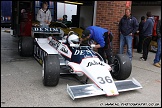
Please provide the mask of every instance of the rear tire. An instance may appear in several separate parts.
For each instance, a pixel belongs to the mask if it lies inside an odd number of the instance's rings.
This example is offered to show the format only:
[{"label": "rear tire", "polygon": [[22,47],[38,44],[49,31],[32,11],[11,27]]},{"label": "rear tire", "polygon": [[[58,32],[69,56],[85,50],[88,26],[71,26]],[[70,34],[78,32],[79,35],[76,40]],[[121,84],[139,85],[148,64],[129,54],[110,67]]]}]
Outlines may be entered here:
[{"label": "rear tire", "polygon": [[58,84],[60,75],[60,62],[58,56],[59,55],[48,55],[46,56],[45,56],[43,64],[43,68],[42,73],[43,82],[44,86],[56,86]]},{"label": "rear tire", "polygon": [[117,79],[118,80],[123,80],[127,79],[130,75],[132,70],[132,64],[128,56],[124,54],[118,54],[116,55],[115,55],[112,68],[113,70],[111,73],[113,78]]},{"label": "rear tire", "polygon": [[21,37],[18,42],[18,52],[20,56],[28,57],[33,55],[34,49],[34,44],[33,46],[34,40],[32,37]]}]

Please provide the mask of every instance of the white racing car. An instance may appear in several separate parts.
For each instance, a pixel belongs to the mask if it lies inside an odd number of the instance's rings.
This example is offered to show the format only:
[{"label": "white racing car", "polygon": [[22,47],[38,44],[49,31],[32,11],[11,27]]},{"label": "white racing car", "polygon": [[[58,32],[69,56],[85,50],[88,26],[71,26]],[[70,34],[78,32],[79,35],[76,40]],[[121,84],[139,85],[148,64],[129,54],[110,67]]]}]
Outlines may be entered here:
[{"label": "white racing car", "polygon": [[[84,84],[72,86],[67,85],[67,91],[70,96],[73,100],[77,98],[81,98],[86,97],[100,95],[112,96],[119,95],[119,92],[140,89],[142,88],[141,84],[136,80],[133,78],[130,80],[125,80],[130,76],[132,69],[132,65],[127,55],[121,54],[117,54],[114,56],[114,60],[113,65],[109,65],[103,61],[102,57],[89,46],[83,46],[79,44],[79,37],[75,34],[71,31],[68,35],[60,38],[60,36],[49,36],[46,38],[42,38],[24,37],[20,38],[19,42],[18,43],[18,49],[20,56],[34,56],[34,57],[42,66],[42,72],[43,84],[46,86],[54,86],[58,85],[60,76],[64,75],[63,71],[61,71],[62,67],[69,69],[68,74],[74,74],[80,77],[86,76],[87,78]],[[55,28],[54,34],[59,34],[59,29],[58,32]],[[93,83],[89,84],[87,82],[89,78]],[[113,78],[117,80],[119,81],[114,81]]]}]

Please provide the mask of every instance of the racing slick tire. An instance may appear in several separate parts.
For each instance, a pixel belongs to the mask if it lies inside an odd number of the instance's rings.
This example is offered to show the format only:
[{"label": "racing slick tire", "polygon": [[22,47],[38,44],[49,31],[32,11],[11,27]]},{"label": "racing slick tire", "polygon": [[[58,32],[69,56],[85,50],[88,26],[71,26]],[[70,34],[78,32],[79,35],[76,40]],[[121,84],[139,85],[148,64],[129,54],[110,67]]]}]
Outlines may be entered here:
[{"label": "racing slick tire", "polygon": [[28,57],[33,55],[34,49],[34,44],[33,46],[34,40],[32,37],[21,37],[18,42],[18,52],[20,56]]},{"label": "racing slick tire", "polygon": [[60,62],[58,56],[59,55],[49,55],[45,56],[43,63],[42,75],[43,81],[44,86],[56,86],[58,84],[60,75]]},{"label": "racing slick tire", "polygon": [[132,70],[132,64],[128,56],[124,54],[116,54],[114,58],[113,65],[112,67],[113,71],[111,71],[111,73],[112,77],[118,80],[123,80],[127,79],[130,75]]}]

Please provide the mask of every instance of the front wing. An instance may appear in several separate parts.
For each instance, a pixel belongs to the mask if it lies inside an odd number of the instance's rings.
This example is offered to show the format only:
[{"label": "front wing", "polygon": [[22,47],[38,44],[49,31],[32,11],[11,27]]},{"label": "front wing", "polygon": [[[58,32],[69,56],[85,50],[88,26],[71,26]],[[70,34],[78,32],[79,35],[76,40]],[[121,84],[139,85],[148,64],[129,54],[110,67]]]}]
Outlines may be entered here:
[{"label": "front wing", "polygon": [[99,58],[91,57],[93,58],[86,58],[82,59],[81,63],[79,64],[71,62],[68,63],[68,65],[72,68],[75,73],[82,73],[86,75],[93,83],[93,84],[78,85],[74,86],[68,86],[67,84],[67,91],[73,100],[76,98],[79,98],[93,96],[106,94],[104,95],[108,96],[114,96],[119,95],[119,92],[125,91],[134,90],[142,88],[142,87],[139,82],[134,79],[134,78],[131,80],[126,80],[114,81],[110,73],[111,67],[107,64],[103,62],[100,61]]},{"label": "front wing", "polygon": [[[88,97],[100,95],[106,95],[106,93],[99,88],[94,84],[86,84],[82,85],[70,86],[67,84],[67,91],[70,96],[73,100],[79,98]],[[115,81],[115,84],[117,88],[118,92],[130,91],[131,90],[141,89],[142,87],[140,83],[134,78],[132,78],[132,80]]]}]

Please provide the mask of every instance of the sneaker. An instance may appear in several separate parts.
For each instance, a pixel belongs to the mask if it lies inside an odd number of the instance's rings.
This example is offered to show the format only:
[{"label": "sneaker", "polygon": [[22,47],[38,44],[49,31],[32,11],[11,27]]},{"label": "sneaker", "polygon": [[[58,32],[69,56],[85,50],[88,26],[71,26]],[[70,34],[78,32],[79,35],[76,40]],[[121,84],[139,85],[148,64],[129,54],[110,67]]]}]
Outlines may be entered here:
[{"label": "sneaker", "polygon": [[147,60],[142,57],[140,57],[140,61],[145,61]]},{"label": "sneaker", "polygon": [[160,64],[162,63],[158,62],[159,65],[162,65]]},{"label": "sneaker", "polygon": [[160,68],[161,66],[160,67],[159,63],[154,63],[154,67],[155,66]]}]

